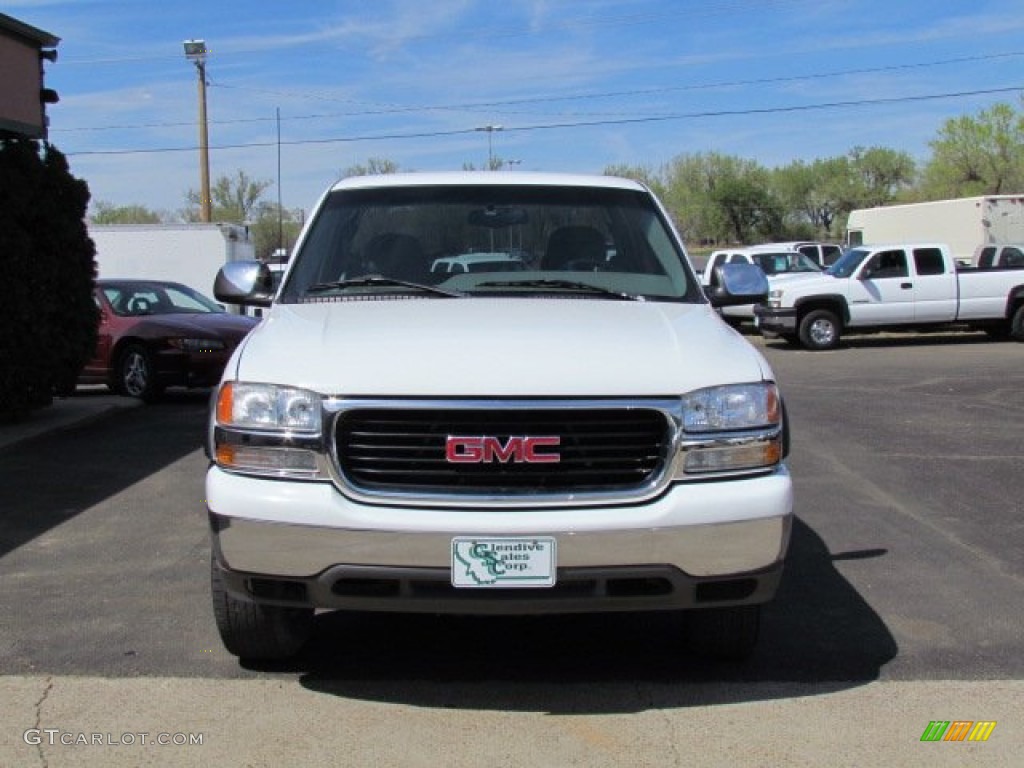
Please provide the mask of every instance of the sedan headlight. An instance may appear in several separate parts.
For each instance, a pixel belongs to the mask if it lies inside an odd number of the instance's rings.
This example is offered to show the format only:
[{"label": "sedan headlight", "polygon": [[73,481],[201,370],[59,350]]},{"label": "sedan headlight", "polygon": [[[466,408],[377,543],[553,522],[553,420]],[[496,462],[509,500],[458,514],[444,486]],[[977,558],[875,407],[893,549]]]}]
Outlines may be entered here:
[{"label": "sedan headlight", "polygon": [[224,350],[227,346],[222,340],[209,338],[170,338],[166,341],[170,346],[183,351],[195,353],[196,352],[207,352]]},{"label": "sedan headlight", "polygon": [[747,474],[771,468],[781,462],[784,450],[782,408],[776,386],[771,381],[706,388],[682,396],[684,434],[681,445],[682,458],[677,467],[677,479],[712,473],[729,474]]}]

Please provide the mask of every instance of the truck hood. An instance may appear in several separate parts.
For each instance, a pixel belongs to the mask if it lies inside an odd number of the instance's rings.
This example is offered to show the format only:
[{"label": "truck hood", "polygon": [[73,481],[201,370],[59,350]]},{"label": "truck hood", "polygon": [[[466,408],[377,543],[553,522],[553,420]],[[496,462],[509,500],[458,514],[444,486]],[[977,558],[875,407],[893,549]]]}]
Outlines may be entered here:
[{"label": "truck hood", "polygon": [[769,285],[774,286],[780,283],[782,284],[815,279],[819,281],[822,277],[822,273],[818,272],[790,272],[786,273],[780,273],[772,275],[768,275],[767,278]]},{"label": "truck hood", "polygon": [[415,299],[340,301],[299,305],[276,305],[235,356],[233,376],[239,380],[291,385],[330,395],[418,396],[666,396],[722,383],[759,381],[774,378],[766,361],[748,342],[722,322],[709,305],[581,299],[474,298],[454,299]]},{"label": "truck hood", "polygon": [[845,295],[847,280],[822,273],[818,275],[809,275],[805,277],[795,277],[795,279],[771,281],[771,288],[784,290],[786,294],[807,295],[825,293]]}]

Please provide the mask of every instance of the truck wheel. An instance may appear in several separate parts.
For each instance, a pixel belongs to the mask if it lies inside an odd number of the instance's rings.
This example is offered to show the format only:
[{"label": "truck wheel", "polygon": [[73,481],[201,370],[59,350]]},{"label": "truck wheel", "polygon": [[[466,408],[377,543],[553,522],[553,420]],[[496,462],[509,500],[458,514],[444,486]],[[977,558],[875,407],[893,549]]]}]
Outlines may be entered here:
[{"label": "truck wheel", "polygon": [[687,631],[688,646],[691,651],[703,657],[721,661],[741,661],[750,656],[756,646],[759,634],[760,618],[760,605],[746,605],[732,607],[699,609],[688,612]]},{"label": "truck wheel", "polygon": [[1014,340],[1020,342],[1024,342],[1024,304],[1020,304],[1017,308],[1012,317],[1010,325],[1010,337]]},{"label": "truck wheel", "polygon": [[833,312],[826,310],[813,310],[805,315],[799,323],[799,339],[805,348],[812,350],[823,350],[835,348],[838,344],[840,336],[840,327],[839,320]]},{"label": "truck wheel", "polygon": [[220,570],[215,560],[211,556],[211,591],[215,621],[224,646],[230,653],[243,659],[262,660],[282,660],[294,656],[303,646],[311,635],[314,613],[313,609],[266,606],[232,597],[226,590]]},{"label": "truck wheel", "polygon": [[130,344],[120,355],[117,368],[117,383],[118,389],[122,394],[139,398],[147,402],[152,402],[158,399],[162,391],[157,381],[155,368],[151,353],[141,344]]}]

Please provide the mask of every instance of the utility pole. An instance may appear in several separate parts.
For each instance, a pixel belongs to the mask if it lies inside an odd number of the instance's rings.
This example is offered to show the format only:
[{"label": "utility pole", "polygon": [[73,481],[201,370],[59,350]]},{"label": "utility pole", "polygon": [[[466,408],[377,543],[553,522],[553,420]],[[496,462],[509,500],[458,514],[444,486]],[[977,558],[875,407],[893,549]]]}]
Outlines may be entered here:
[{"label": "utility pole", "polygon": [[278,249],[280,250],[284,248],[283,237],[283,215],[282,200],[281,177],[281,132],[280,109],[275,107],[277,134],[277,186],[278,220]]},{"label": "utility pole", "polygon": [[209,152],[207,110],[205,64],[207,49],[203,40],[188,40],[183,43],[186,57],[195,63],[198,75],[200,175],[201,182],[200,197],[200,220],[205,223],[209,223],[212,219],[209,168]]},{"label": "utility pole", "polygon": [[486,132],[488,135],[488,161],[487,170],[494,170],[494,161],[492,137],[494,132],[504,130],[502,125],[489,124],[484,126],[476,127],[476,131]]}]

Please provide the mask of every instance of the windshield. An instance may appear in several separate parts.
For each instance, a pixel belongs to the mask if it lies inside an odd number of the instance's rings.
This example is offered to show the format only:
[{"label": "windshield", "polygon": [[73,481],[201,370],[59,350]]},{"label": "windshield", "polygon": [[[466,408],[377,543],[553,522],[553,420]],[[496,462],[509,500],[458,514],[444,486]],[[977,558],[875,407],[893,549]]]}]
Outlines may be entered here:
[{"label": "windshield", "polygon": [[757,253],[753,255],[754,260],[767,275],[773,275],[787,273],[797,273],[818,272],[822,270],[814,260],[802,253],[785,251],[787,252],[773,252]]},{"label": "windshield", "polygon": [[[337,190],[330,194],[294,258],[295,263],[278,301],[286,303],[400,293],[419,296],[522,296],[567,293],[590,299],[620,294],[649,299],[700,302],[704,300],[679,246],[649,194],[640,191],[598,187],[465,185],[397,186],[383,189]],[[415,286],[438,287],[444,291],[415,291]]]},{"label": "windshield", "polygon": [[184,285],[168,283],[142,282],[126,282],[102,284],[102,290],[114,313],[120,316],[223,313],[224,309],[213,301]]},{"label": "windshield", "polygon": [[845,278],[851,276],[870,251],[863,249],[851,249],[845,253],[824,272],[835,277]]}]

